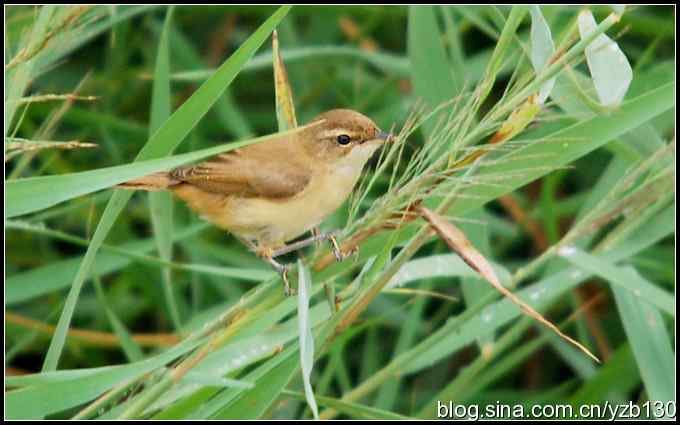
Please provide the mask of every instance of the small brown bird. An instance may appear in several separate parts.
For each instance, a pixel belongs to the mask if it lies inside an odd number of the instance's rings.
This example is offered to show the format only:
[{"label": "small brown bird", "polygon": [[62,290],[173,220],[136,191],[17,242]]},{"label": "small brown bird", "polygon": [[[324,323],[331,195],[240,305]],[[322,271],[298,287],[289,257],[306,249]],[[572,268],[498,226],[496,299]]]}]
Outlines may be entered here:
[{"label": "small brown bird", "polygon": [[160,172],[124,183],[119,188],[153,191],[169,190],[188,204],[190,208],[209,221],[233,234],[282,274],[286,294],[290,294],[286,267],[277,262],[274,257],[296,250],[320,240],[331,240],[337,260],[343,259],[332,234],[317,235],[305,240],[286,245],[288,241],[296,238],[316,227],[345,201],[358,181],[364,166],[376,150],[389,139],[389,135],[379,130],[372,120],[357,112],[346,109],[335,109],[317,116],[311,123],[317,123],[295,134],[273,139],[225,153],[193,166],[178,168],[168,172]]}]

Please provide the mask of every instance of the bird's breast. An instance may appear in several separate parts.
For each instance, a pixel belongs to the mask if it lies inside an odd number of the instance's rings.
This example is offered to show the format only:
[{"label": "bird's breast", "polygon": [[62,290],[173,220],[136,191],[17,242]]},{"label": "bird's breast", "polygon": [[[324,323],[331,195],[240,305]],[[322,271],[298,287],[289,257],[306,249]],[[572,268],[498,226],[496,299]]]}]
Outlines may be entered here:
[{"label": "bird's breast", "polygon": [[245,237],[257,240],[264,244],[272,244],[276,242],[283,242],[294,239],[317,226],[327,217],[335,211],[349,196],[361,173],[361,169],[351,166],[341,166],[328,170],[318,170],[310,180],[307,186],[299,193],[289,198],[283,199],[241,198],[232,198],[229,202],[227,215],[221,221],[224,227]]}]

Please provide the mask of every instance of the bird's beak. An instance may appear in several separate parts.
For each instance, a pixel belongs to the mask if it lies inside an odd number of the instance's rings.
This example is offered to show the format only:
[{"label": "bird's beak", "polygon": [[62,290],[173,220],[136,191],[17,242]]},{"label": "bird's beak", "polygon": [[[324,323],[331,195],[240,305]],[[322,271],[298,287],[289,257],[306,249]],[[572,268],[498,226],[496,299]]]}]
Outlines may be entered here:
[{"label": "bird's beak", "polygon": [[378,131],[375,135],[373,139],[361,141],[360,144],[362,144],[366,142],[372,145],[381,145],[385,143],[392,142],[393,142],[394,138],[394,135],[390,133],[382,131],[378,129]]}]

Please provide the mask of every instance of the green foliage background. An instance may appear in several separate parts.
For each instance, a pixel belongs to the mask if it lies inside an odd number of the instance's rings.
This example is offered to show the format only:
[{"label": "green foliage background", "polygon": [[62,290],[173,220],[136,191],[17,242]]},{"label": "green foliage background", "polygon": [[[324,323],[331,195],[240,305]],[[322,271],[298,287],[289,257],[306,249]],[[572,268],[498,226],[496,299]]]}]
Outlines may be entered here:
[{"label": "green foliage background", "polygon": [[[381,128],[401,128],[419,99],[431,108],[458,96],[474,98],[477,83],[491,82],[489,96],[471,113],[462,100],[454,112],[470,119],[474,143],[484,142],[508,115],[484,122],[484,114],[510,105],[511,97],[535,79],[526,56],[530,21],[527,13],[504,44],[498,42],[511,20],[510,7],[295,7],[288,12],[274,7],[184,7],[94,6],[70,22],[74,8],[6,7],[5,146],[14,137],[34,141],[78,141],[98,143],[98,149],[24,151],[6,164],[5,276],[5,398],[8,417],[308,418],[297,352],[296,299],[284,299],[272,271],[230,236],[204,223],[183,205],[165,197],[97,190],[124,180],[123,172],[140,174],[206,156],[216,150],[181,156],[204,148],[233,149],[219,144],[277,132],[269,33],[276,25],[301,124],[330,107],[352,108],[372,117]],[[583,62],[562,68],[551,101],[526,131],[507,145],[507,155],[490,159],[448,214],[496,267],[502,281],[520,287],[519,295],[597,354],[604,362],[598,365],[502,300],[438,240],[418,237],[422,222],[367,240],[357,256],[313,275],[311,315],[316,347],[312,384],[322,417],[365,418],[436,417],[436,400],[479,406],[622,402],[675,401],[674,222],[675,185],[674,12],[673,7],[630,7],[607,33],[619,43],[635,71],[632,86],[621,109],[609,112],[598,107]],[[356,210],[376,219],[389,212],[378,200],[392,189],[389,173],[379,176]],[[176,384],[164,368],[216,341],[220,347]],[[556,40],[572,30],[579,7],[541,7]],[[407,139],[398,177],[428,136],[440,134],[432,119]],[[322,285],[332,282],[343,298],[340,312],[331,316]],[[348,203],[324,223],[324,230],[344,228],[353,209]],[[97,99],[23,102],[20,97],[75,93]],[[67,175],[135,162],[140,164],[95,175]],[[352,310],[362,314],[338,334],[332,332]],[[470,134],[458,134],[444,153],[461,155],[457,144]],[[395,274],[406,285],[400,290],[382,287]],[[600,23],[612,10],[596,6],[594,14]],[[28,62],[10,64],[23,47]],[[307,260],[328,250],[317,248],[304,254]],[[46,209],[47,198],[68,200]],[[63,180],[29,178],[67,174]],[[436,204],[446,192],[427,200]]]}]

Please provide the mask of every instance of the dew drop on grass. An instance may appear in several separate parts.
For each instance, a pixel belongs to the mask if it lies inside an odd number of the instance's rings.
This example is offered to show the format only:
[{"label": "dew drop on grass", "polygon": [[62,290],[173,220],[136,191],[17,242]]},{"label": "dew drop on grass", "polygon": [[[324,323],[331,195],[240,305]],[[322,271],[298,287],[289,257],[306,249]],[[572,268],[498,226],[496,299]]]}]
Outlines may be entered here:
[{"label": "dew drop on grass", "polygon": [[568,257],[573,255],[576,253],[576,249],[572,246],[567,245],[560,248],[559,247],[558,254],[561,256]]},{"label": "dew drop on grass", "polygon": [[529,296],[530,296],[531,299],[535,301],[539,299],[543,292],[543,290],[539,288],[532,291]]},{"label": "dew drop on grass", "polygon": [[481,317],[482,317],[483,322],[488,323],[490,323],[493,319],[493,314],[491,310],[492,309],[488,309],[486,310],[485,310]]}]

